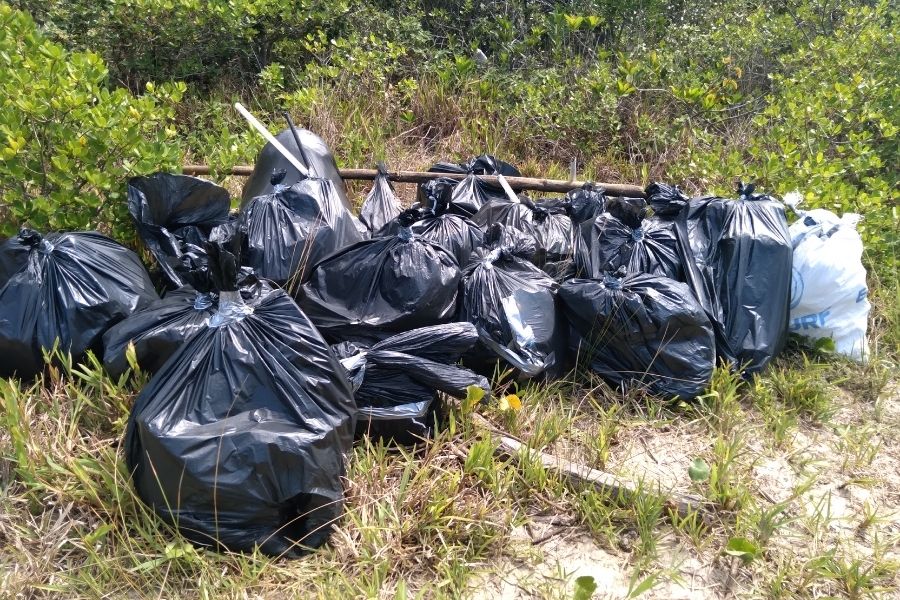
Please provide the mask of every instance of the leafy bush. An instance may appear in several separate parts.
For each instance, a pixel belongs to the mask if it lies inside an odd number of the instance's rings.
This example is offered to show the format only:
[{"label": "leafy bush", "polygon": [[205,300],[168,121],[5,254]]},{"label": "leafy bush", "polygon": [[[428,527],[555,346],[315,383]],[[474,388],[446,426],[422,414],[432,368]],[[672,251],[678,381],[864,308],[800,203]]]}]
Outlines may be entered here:
[{"label": "leafy bush", "polygon": [[66,229],[98,229],[129,237],[124,192],[126,177],[178,166],[182,151],[174,139],[177,131],[171,125],[175,104],[185,90],[185,84],[147,85],[148,94],[133,97],[127,90],[107,88],[108,72],[99,55],[89,52],[69,52],[42,37],[30,16],[0,3],[0,189],[0,235],[12,235],[18,226],[26,224],[41,230]]},{"label": "leafy bush", "polygon": [[177,79],[208,87],[226,81],[247,82],[265,66],[288,57],[296,64],[313,58],[306,50],[306,43],[319,35],[329,39],[337,36],[351,4],[345,0],[127,0],[97,3],[91,0],[14,0],[15,5],[32,13],[50,35],[71,47],[101,52],[113,71],[113,77],[133,90],[141,89],[145,81]]}]

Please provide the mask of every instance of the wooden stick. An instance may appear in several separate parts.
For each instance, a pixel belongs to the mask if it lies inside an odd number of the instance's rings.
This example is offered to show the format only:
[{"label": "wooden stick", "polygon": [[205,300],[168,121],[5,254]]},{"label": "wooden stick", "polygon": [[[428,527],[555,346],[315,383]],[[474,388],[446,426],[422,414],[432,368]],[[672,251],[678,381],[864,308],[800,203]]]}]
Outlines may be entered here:
[{"label": "wooden stick", "polygon": [[[504,177],[513,189],[563,193],[579,188],[587,182],[581,181],[569,181],[540,178],[516,177]],[[463,180],[467,174],[412,171],[388,171],[388,177],[391,181],[403,183],[423,183],[433,179],[444,177],[456,180]],[[605,189],[608,195],[634,197],[645,197],[644,190],[639,186],[627,184],[601,183],[595,184]],[[342,179],[357,180],[374,180],[378,172],[374,169],[339,169]],[[184,165],[181,172],[191,175],[208,175],[211,167],[204,165]],[[229,174],[239,176],[250,176],[254,170],[252,166],[240,165],[232,168]],[[482,180],[489,183],[499,184],[498,176],[477,176]]]},{"label": "wooden stick", "polygon": [[[498,436],[501,441],[497,451],[515,459],[525,448],[533,460],[539,460],[546,469],[562,475],[575,484],[590,486],[617,499],[627,500],[641,493],[637,485],[632,482],[620,478],[615,475],[564,459],[533,449],[528,449],[524,442],[514,438],[497,429],[481,415],[475,414],[474,419],[478,424]],[[676,493],[666,499],[666,506],[682,518],[697,512],[705,521],[707,516],[703,509],[706,504],[704,498]]]}]

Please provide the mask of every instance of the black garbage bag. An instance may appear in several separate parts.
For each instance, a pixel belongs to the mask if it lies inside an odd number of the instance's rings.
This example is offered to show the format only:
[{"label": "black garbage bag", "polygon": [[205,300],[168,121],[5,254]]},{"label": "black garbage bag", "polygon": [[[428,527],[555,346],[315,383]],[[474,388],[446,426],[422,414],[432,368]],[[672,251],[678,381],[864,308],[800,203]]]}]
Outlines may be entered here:
[{"label": "black garbage bag", "polygon": [[479,336],[479,346],[465,358],[465,363],[481,373],[492,373],[498,361],[503,360],[525,377],[533,377],[546,372],[551,375],[559,374],[564,367],[565,341],[565,328],[555,300],[558,284],[528,260],[534,249],[532,238],[500,224],[493,224],[486,237],[485,246],[476,250],[463,273],[459,319],[476,325]]},{"label": "black garbage bag", "polygon": [[203,260],[202,245],[207,239],[212,228],[226,222],[229,218],[230,198],[227,190],[207,180],[180,174],[157,173],[152,175],[131,178],[128,183],[128,207],[140,237],[156,259],[168,285],[175,288],[189,284],[185,273],[196,269]]},{"label": "black garbage bag", "polygon": [[289,187],[279,185],[284,175],[280,173],[272,177],[274,187],[271,193],[254,198],[241,207],[240,224],[246,234],[242,259],[259,277],[269,279],[281,285],[304,282],[313,266],[324,258],[363,239],[357,227],[355,217],[343,205],[337,196],[336,189],[330,179],[316,178],[303,179]]},{"label": "black garbage bag", "polygon": [[378,167],[378,173],[374,181],[373,186],[363,203],[360,212],[360,219],[371,234],[377,232],[398,216],[401,211],[401,204],[388,177],[386,167],[379,162]]},{"label": "black garbage bag", "polygon": [[43,350],[51,350],[58,339],[60,351],[70,353],[78,361],[89,349],[99,353],[101,336],[110,327],[158,298],[146,270],[134,252],[96,232],[53,233],[43,236],[35,231],[23,228],[17,237],[8,239],[0,248],[0,377],[32,377],[43,369]]},{"label": "black garbage bag", "polygon": [[635,198],[629,197],[615,196],[606,198],[606,211],[630,227],[638,227],[647,215],[648,211],[647,201],[643,198]]},{"label": "black garbage bag", "polygon": [[562,207],[551,204],[547,205],[536,204],[526,197],[508,196],[502,199],[493,199],[486,204],[471,218],[481,229],[488,229],[494,222],[517,230],[533,238],[536,249],[531,259],[538,267],[543,267],[549,262],[555,263],[571,256],[572,246],[572,223]]},{"label": "black garbage bag", "polygon": [[308,281],[299,292],[300,305],[326,338],[335,343],[342,341],[376,341],[409,329],[448,322],[455,316],[460,272],[454,256],[441,245],[414,234],[411,229],[417,212],[409,209],[398,217],[401,227],[396,235],[363,241],[329,257],[317,264]]},{"label": "black garbage bag", "polygon": [[[541,268],[558,282],[563,282],[575,276],[576,272],[574,260],[576,234],[580,233],[580,224],[587,221],[592,221],[605,211],[607,201],[604,189],[587,182],[580,188],[569,191],[564,198],[546,198],[534,203],[552,215],[567,215],[567,221],[559,217],[552,217],[544,222],[544,226],[555,229],[554,233],[537,232],[543,237],[542,245],[547,248],[546,258]],[[537,224],[543,223],[538,219]]]},{"label": "black garbage bag", "polygon": [[[469,161],[465,163],[454,163],[443,161],[436,164],[429,168],[429,172],[448,173],[458,174],[471,173],[478,175],[503,175],[509,177],[517,177],[521,176],[520,171],[514,166],[491,155],[484,154],[473,158]],[[502,193],[502,188],[496,186],[497,191]]]},{"label": "black garbage bag", "polygon": [[573,224],[576,225],[588,221],[592,221],[598,216],[606,211],[607,200],[604,188],[597,186],[591,182],[586,182],[581,188],[569,191],[566,195],[565,200],[565,209]]},{"label": "black garbage bag", "polygon": [[614,272],[623,266],[629,273],[644,273],[661,275],[680,281],[684,281],[684,267],[675,226],[656,219],[643,219],[643,210],[636,214],[623,214],[629,221],[623,221],[607,212],[600,215],[594,221],[581,223],[575,245],[575,261],[576,273],[581,277],[599,277],[606,272]]},{"label": "black garbage bag", "polygon": [[[437,214],[431,210],[417,210],[417,220],[410,225],[413,234],[417,235],[426,240],[438,243],[452,254],[460,265],[467,263],[473,251],[483,244],[483,232],[477,225],[468,218],[448,212],[441,212]],[[389,223],[376,234],[377,237],[394,236],[398,234],[401,228],[399,220],[395,219]]]},{"label": "black garbage bag", "polygon": [[486,183],[473,174],[469,174],[453,188],[449,207],[450,211],[463,216],[470,217],[475,214],[492,199],[496,199],[501,197]]},{"label": "black garbage bag", "polygon": [[[296,129],[302,145],[302,153],[289,129],[285,129],[274,137],[309,169],[309,177],[328,179],[333,184],[334,194],[346,210],[351,210],[352,206],[348,200],[345,185],[330,150],[324,141],[314,133],[305,129]],[[242,193],[242,203],[245,204],[258,196],[269,195],[274,192],[274,185],[271,181],[273,173],[285,171],[286,175],[281,183],[288,187],[292,186],[303,178],[297,169],[270,143],[266,143],[257,156],[253,172],[244,186]]]},{"label": "black garbage bag", "polygon": [[207,326],[182,345],[153,377],[136,400],[126,429],[125,458],[139,497],[195,544],[238,551],[258,549],[266,555],[294,557],[326,541],[331,524],[342,513],[344,458],[352,444],[356,412],[350,383],[337,358],[313,325],[285,291],[273,287],[245,302],[235,284],[238,259],[231,249],[217,245],[207,248],[219,291],[219,303]]},{"label": "black garbage bag", "polygon": [[[468,174],[466,178],[459,182],[449,179],[440,178],[441,183],[429,184],[443,189],[450,188],[452,197],[449,203],[450,211],[465,216],[470,216],[476,213],[481,206],[491,199],[501,199],[506,197],[506,193],[501,185],[494,183],[489,183],[478,178],[477,175],[500,175],[516,177],[521,175],[517,168],[510,164],[489,155],[482,155],[472,159],[466,163],[439,162],[432,166],[428,171],[441,173]],[[420,185],[419,192],[420,198],[426,193]]]},{"label": "black garbage bag", "polygon": [[783,205],[769,196],[753,194],[753,185],[739,185],[737,200],[714,197],[692,199],[679,222],[681,234],[688,240],[692,257],[691,267],[684,272],[695,295],[706,309],[716,329],[716,340],[719,357],[736,366],[745,365],[748,373],[760,371],[782,350],[787,339],[791,285],[792,247]]},{"label": "black garbage bag", "polygon": [[333,347],[354,384],[354,393],[358,407],[357,436],[364,434],[402,444],[411,444],[433,435],[438,413],[438,391],[461,399],[466,396],[468,387],[474,385],[482,388],[488,395],[490,390],[487,379],[455,364],[476,342],[479,336],[471,323],[450,323],[415,329],[390,337],[369,347],[359,343],[343,342]]},{"label": "black garbage bag", "polygon": [[672,186],[668,184],[659,182],[652,182],[646,189],[647,202],[653,210],[654,216],[671,218],[679,215],[689,206],[689,198],[685,196],[677,186]]},{"label": "black garbage bag", "polygon": [[668,397],[694,398],[706,388],[715,366],[715,346],[713,329],[705,311],[694,298],[687,285],[662,276],[639,273],[625,274],[623,270],[616,274],[608,273],[597,279],[572,279],[561,286],[559,296],[573,331],[569,344],[579,360],[585,360],[590,368],[612,384],[626,387],[645,386],[650,392]]},{"label": "black garbage bag", "polygon": [[460,182],[456,180],[447,178],[436,178],[428,181],[419,185],[417,189],[417,208],[423,210],[430,209],[437,213],[446,211],[449,207],[453,195],[453,191]]}]

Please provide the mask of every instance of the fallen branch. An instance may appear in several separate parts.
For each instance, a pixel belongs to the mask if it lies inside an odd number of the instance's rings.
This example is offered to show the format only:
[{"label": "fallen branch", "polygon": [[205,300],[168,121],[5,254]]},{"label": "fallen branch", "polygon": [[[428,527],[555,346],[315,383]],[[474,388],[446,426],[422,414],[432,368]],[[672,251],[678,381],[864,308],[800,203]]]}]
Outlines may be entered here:
[{"label": "fallen branch", "polygon": [[[500,441],[498,452],[516,460],[524,450],[534,460],[539,460],[546,469],[564,476],[577,485],[593,487],[599,491],[619,500],[626,501],[646,492],[633,482],[627,481],[615,475],[561,458],[538,450],[528,448],[527,444],[495,428],[485,419],[479,415],[475,415],[477,422],[498,436]],[[675,493],[664,499],[667,508],[682,518],[694,513],[704,516],[705,500],[701,497]]]},{"label": "fallen branch", "polygon": [[[581,181],[569,181],[540,178],[518,177],[504,177],[510,186],[517,190],[527,190],[562,193],[579,188],[587,182]],[[430,180],[443,177],[458,180],[464,179],[467,174],[412,171],[390,171],[386,174],[391,181],[403,183],[423,183]],[[599,182],[596,185],[605,189],[608,194],[632,197],[645,197],[644,190],[639,186],[628,184],[605,183]],[[374,180],[379,171],[373,169],[339,169],[342,179],[355,180]],[[182,173],[192,175],[209,175],[210,167],[206,165],[183,165]],[[231,168],[230,174],[237,176],[250,176],[253,171],[253,166],[239,165]],[[488,183],[499,184],[498,176],[479,175],[478,178]]]}]

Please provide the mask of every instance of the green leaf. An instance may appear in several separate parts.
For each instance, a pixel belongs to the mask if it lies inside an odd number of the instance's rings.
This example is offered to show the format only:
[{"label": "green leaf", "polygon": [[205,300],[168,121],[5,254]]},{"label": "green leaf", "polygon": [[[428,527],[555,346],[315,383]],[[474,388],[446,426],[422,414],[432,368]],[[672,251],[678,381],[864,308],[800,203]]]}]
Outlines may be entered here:
[{"label": "green leaf", "polygon": [[589,600],[597,589],[597,584],[593,576],[581,576],[575,579],[575,589],[573,595],[573,600]]},{"label": "green leaf", "polygon": [[757,557],[760,551],[759,547],[748,539],[744,537],[731,537],[725,547],[725,553],[731,556],[735,556],[740,558],[747,564]]},{"label": "green leaf", "polygon": [[710,473],[710,466],[701,458],[696,458],[688,469],[689,478],[694,482],[702,482],[708,480]]},{"label": "green leaf", "polygon": [[481,401],[485,394],[485,391],[480,387],[476,385],[471,385],[466,388],[466,397],[462,402],[462,409],[463,413],[468,413],[473,412],[477,403]]}]

